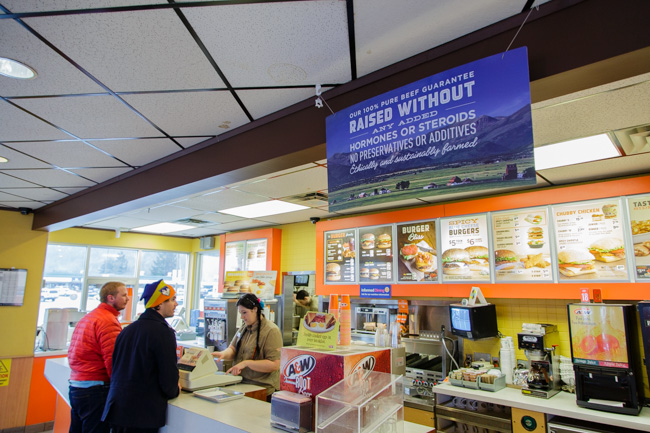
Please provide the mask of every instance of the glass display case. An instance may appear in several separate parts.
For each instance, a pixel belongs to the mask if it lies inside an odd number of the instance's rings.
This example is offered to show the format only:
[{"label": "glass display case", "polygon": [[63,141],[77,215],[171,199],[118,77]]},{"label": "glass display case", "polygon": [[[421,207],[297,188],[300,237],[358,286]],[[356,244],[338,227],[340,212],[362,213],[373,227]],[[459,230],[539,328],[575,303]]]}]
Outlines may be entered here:
[{"label": "glass display case", "polygon": [[403,416],[403,391],[402,376],[359,369],[317,396],[316,401],[316,433],[369,433],[373,432],[384,433],[403,433],[404,429]]}]

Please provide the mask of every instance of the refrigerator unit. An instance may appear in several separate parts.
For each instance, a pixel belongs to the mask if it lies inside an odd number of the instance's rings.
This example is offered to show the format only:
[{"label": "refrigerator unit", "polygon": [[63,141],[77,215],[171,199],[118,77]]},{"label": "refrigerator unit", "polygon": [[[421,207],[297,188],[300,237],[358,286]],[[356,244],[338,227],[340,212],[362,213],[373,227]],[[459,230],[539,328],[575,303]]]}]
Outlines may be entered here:
[{"label": "refrigerator unit", "polygon": [[623,304],[577,303],[568,305],[569,326],[572,358],[576,377],[576,397],[578,406],[616,413],[638,415],[643,405],[643,391],[641,371],[638,364],[635,305]]}]

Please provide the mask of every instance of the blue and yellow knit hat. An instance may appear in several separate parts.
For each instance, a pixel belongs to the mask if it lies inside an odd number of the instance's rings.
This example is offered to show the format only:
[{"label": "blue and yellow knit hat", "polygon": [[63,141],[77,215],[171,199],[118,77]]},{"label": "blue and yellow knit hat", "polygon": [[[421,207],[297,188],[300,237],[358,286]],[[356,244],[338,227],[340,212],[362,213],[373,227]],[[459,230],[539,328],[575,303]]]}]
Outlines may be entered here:
[{"label": "blue and yellow knit hat", "polygon": [[176,292],[173,287],[167,284],[162,279],[160,280],[146,285],[140,300],[144,299],[145,304],[145,308],[151,308],[159,305],[174,296]]}]

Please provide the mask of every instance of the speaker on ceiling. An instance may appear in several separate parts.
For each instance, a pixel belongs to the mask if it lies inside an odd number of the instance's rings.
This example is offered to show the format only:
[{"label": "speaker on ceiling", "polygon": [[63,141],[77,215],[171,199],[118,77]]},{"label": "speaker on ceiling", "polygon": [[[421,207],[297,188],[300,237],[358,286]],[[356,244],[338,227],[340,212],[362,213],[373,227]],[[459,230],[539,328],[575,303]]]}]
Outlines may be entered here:
[{"label": "speaker on ceiling", "polygon": [[214,236],[206,236],[200,238],[200,248],[203,249],[214,249],[215,245],[215,240]]}]

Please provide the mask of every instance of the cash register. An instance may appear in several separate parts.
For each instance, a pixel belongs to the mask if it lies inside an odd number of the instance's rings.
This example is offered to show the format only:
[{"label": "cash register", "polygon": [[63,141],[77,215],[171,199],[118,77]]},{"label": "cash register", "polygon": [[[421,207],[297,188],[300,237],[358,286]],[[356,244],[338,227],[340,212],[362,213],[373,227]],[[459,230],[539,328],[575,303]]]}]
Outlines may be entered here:
[{"label": "cash register", "polygon": [[185,348],[184,352],[178,364],[181,388],[187,391],[193,391],[201,389],[231,385],[241,382],[242,377],[233,375],[218,371],[216,364],[210,351],[204,348]]}]

